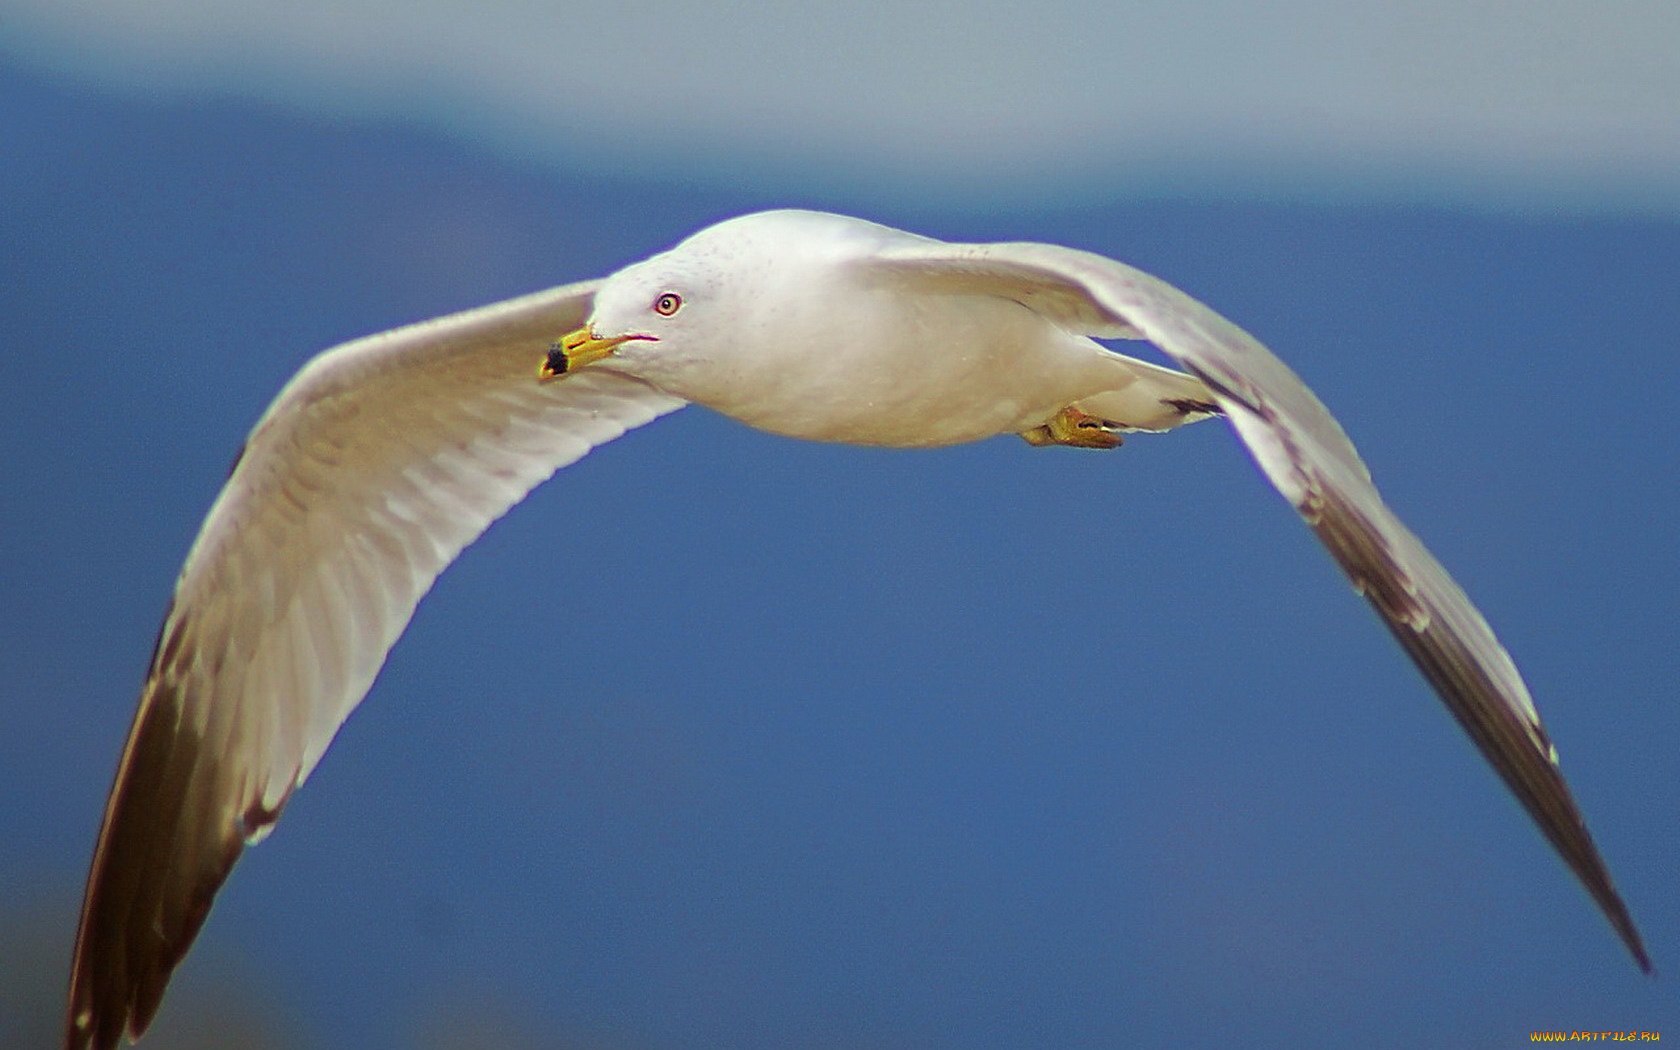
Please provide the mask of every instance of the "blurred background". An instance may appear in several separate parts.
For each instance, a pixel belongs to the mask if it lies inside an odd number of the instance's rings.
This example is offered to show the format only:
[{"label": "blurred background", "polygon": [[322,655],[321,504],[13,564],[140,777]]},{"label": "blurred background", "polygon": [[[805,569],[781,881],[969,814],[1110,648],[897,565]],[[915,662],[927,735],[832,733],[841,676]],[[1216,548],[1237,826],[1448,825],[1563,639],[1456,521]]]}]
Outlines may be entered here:
[{"label": "blurred background", "polygon": [[[1340,415],[1393,503],[1479,602],[1526,672],[1574,788],[1662,973],[1680,969],[1679,446],[1668,418],[1680,384],[1680,9],[1669,0],[1010,4],[445,3],[0,0],[0,945],[0,1046],[54,1045],[78,902],[103,803],[174,575],[243,435],[286,378],[315,350],[372,331],[614,269],[721,217],[776,205],[837,209],[954,240],[1047,239],[1111,254],[1180,284],[1274,346]],[[997,441],[920,454],[796,444],[691,409],[597,451],[496,526],[438,584],[367,699],[269,841],[245,855],[176,981],[147,1047],[580,1049],[1518,1046],[1536,1029],[1680,1033],[1672,978],[1642,978],[1588,900],[1334,567],[1217,422],[1101,455]]]}]

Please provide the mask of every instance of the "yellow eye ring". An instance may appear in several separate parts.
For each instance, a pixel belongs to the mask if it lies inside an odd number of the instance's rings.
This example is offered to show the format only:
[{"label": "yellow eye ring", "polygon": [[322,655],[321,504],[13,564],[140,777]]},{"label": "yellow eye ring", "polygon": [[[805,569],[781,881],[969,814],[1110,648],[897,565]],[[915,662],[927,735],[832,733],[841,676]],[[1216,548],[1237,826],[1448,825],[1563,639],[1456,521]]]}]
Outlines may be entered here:
[{"label": "yellow eye ring", "polygon": [[681,296],[673,292],[666,292],[659,295],[652,304],[655,312],[663,316],[671,316],[679,310],[682,304]]}]

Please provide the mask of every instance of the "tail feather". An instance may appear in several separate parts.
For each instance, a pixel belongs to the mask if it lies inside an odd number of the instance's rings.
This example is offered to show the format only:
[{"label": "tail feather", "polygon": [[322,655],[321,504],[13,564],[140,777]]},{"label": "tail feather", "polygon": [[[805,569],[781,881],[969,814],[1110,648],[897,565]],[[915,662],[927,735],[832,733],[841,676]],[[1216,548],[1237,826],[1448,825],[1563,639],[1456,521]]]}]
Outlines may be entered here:
[{"label": "tail feather", "polygon": [[1073,406],[1082,411],[1116,423],[1121,430],[1159,432],[1222,413],[1212,393],[1202,381],[1191,375],[1121,355],[1115,355],[1125,368],[1131,380],[1124,386],[1083,399]]}]

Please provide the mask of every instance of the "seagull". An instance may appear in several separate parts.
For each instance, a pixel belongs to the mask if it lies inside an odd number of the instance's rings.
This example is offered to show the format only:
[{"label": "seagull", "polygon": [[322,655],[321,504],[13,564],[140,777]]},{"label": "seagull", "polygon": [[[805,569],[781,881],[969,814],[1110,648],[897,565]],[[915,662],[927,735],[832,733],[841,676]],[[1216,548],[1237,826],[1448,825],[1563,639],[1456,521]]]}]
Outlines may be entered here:
[{"label": "seagull", "polygon": [[[1559,770],[1557,755],[1516,666],[1471,601],[1385,503],[1340,425],[1304,382],[1253,337],[1171,284],[1093,252],[1039,243],[954,244],[835,214],[780,209],[728,219],[606,278],[576,283],[352,341],[317,355],[287,384],[255,426],[187,557],[163,623],[103,818],[81,912],[69,996],[66,1048],[105,1050],[142,1036],[241,851],[265,837],[368,689],[431,583],[465,547],[537,485],[597,446],[692,402],[769,432],[802,439],[888,447],[938,447],[1016,433],[1033,444],[1113,449],[1129,431],[1157,432],[1223,416],[1266,477],[1312,529],[1598,905],[1641,969],[1652,971],[1642,940]],[[1185,370],[1177,371],[1116,353],[1097,339],[1150,341]]]}]

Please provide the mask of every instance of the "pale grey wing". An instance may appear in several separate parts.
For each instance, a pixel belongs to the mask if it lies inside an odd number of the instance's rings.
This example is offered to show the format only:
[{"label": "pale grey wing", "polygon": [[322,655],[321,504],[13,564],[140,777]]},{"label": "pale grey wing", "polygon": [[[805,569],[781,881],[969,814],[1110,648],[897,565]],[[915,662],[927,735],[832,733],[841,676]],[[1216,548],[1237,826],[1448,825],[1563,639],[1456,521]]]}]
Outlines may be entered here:
[{"label": "pale grey wing", "polygon": [[241,848],[263,836],[370,685],[422,596],[450,560],[533,487],[595,447],[682,405],[682,401],[602,367],[541,384],[536,376],[550,342],[584,322],[597,281],[540,293],[345,344],[316,357],[289,383],[257,425],[187,559],[162,628],[107,809],[85,897],[72,974],[67,1046],[108,1048],[145,1030],[172,971],[187,950]]},{"label": "pale grey wing", "polygon": [[919,243],[889,249],[878,265],[929,290],[990,294],[1014,299],[1074,331],[1101,337],[1127,337],[1140,332],[1211,388],[1258,465],[1311,526],[1361,594],[1367,598],[1489,762],[1493,765],[1587,889],[1643,969],[1652,969],[1641,939],[1559,770],[1557,757],[1520,674],[1480,613],[1446,571],[1383,502],[1362,461],[1335,419],[1302,381],[1257,340],[1196,300],[1157,278],[1097,254],[1040,244],[954,245]]}]

